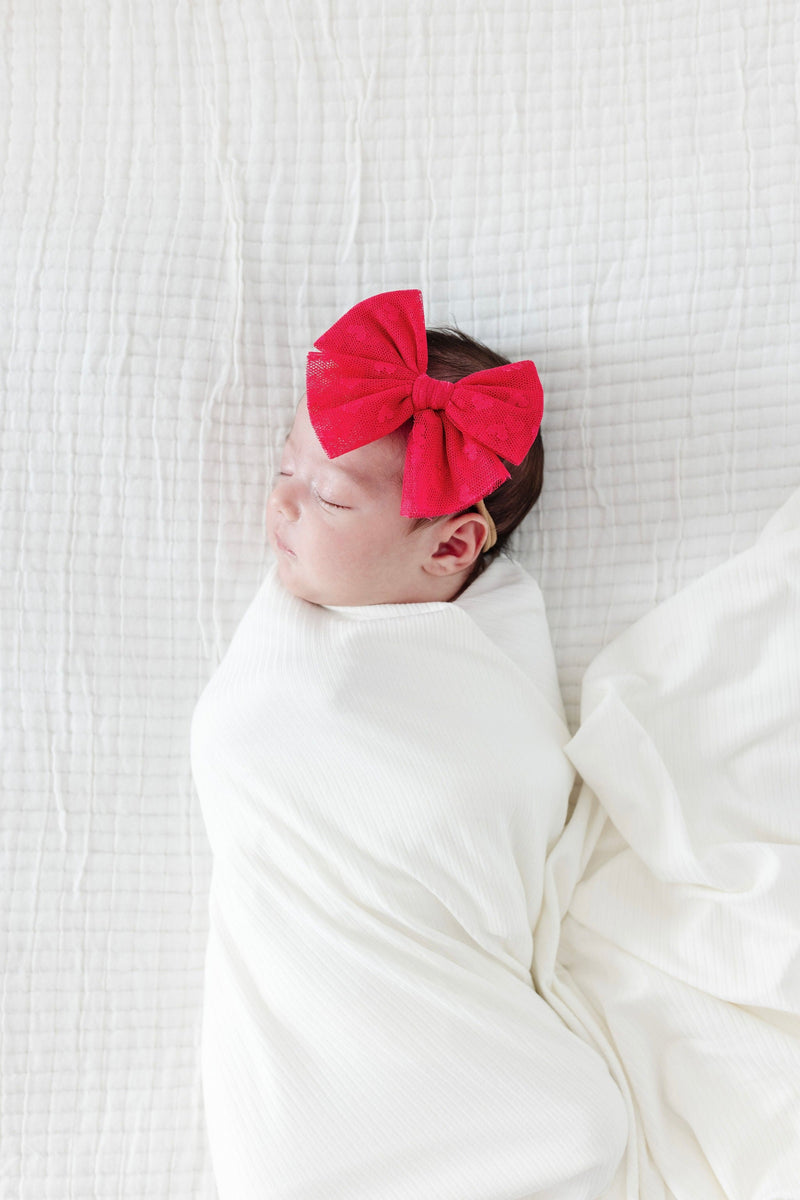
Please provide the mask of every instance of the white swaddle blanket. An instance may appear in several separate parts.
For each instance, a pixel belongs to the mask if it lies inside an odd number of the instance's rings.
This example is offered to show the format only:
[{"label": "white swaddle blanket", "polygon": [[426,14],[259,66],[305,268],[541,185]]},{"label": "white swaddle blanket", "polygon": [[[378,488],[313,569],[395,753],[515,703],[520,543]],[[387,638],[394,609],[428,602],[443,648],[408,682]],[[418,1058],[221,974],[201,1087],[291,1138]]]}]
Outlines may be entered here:
[{"label": "white swaddle blanket", "polygon": [[623,1102],[602,1057],[573,1034],[531,986],[532,930],[539,918],[545,855],[562,828],[574,772],[562,749],[569,740],[539,585],[516,563],[501,555],[457,601],[339,608],[313,605],[289,595],[272,567],[196,707],[192,723],[192,767],[214,856],[205,986],[203,1068],[206,1114],[216,1179],[222,1200],[526,1200],[590,1200],[610,1182],[626,1144],[628,1123]]},{"label": "white swaddle blanket", "polygon": [[580,728],[565,750],[585,781],[573,817],[546,864],[546,899],[535,935],[534,976],[541,992],[579,1035],[602,1049],[627,1101],[633,1137],[606,1200],[798,1200],[800,1196],[800,490],[772,519],[754,546],[684,589],[619,636],[593,661],[583,680]]}]

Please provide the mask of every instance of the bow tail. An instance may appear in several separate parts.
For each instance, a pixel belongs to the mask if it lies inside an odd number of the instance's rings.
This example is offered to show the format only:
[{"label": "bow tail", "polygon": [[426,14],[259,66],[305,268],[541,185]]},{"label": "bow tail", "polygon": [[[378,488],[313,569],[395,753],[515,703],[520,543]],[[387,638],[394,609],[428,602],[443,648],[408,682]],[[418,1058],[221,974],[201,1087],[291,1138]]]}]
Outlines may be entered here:
[{"label": "bow tail", "polygon": [[498,455],[462,431],[439,410],[427,409],[416,413],[407,447],[403,479],[401,515],[413,518],[454,514],[468,508],[493,491],[511,476]]}]

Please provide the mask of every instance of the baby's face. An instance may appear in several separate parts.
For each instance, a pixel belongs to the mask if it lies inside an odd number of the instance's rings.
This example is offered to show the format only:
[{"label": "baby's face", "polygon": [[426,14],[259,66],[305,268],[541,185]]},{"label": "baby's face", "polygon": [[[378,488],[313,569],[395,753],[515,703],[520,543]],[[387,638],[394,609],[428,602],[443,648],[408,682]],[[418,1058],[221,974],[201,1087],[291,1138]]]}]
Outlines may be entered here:
[{"label": "baby's face", "polygon": [[444,518],[409,535],[410,519],[400,515],[405,439],[400,431],[329,460],[310,422],[305,396],[299,405],[281,457],[279,473],[267,504],[267,534],[276,554],[279,577],[286,588],[300,598],[317,604],[346,606],[448,599],[455,595],[476,555],[472,556],[466,570],[457,570],[466,559],[435,553],[443,535],[465,518]]}]

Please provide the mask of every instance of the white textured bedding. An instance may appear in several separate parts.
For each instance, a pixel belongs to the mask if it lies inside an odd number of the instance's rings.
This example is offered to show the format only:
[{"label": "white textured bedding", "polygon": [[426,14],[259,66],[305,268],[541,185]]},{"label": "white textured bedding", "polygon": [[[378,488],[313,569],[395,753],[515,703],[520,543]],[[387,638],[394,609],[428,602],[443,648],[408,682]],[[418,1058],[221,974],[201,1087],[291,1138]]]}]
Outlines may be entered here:
[{"label": "white textured bedding", "polygon": [[545,390],[545,489],[513,549],[542,585],[569,723],[576,730],[581,676],[600,648],[656,604],[747,546],[799,483],[797,12],[794,3],[594,4],[277,4],[248,0],[150,5],[16,0],[0,20],[2,485],[2,765],[0,1195],[17,1200],[215,1196],[204,1132],[198,1051],[211,865],[188,759],[190,712],[270,564],[263,507],[314,336],[359,298],[388,288],[421,287],[430,324],[454,322],[509,356],[535,359]]}]

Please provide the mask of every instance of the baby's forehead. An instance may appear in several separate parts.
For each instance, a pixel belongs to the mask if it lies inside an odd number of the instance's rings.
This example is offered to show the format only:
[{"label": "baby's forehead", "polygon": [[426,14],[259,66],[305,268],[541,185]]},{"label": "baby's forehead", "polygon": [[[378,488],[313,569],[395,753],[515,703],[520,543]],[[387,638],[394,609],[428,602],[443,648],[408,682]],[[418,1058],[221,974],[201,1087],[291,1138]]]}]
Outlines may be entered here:
[{"label": "baby's forehead", "polygon": [[405,442],[393,435],[388,436],[359,448],[330,461],[338,469],[344,472],[357,484],[373,495],[398,490],[402,485],[402,481],[405,458]]},{"label": "baby's forehead", "polygon": [[402,479],[406,450],[406,442],[398,430],[360,448],[363,453],[359,468],[369,473],[383,482],[398,480]]},{"label": "baby's forehead", "polygon": [[351,451],[330,459],[319,442],[308,414],[306,397],[303,396],[296,411],[294,424],[286,440],[298,441],[298,434],[311,440],[320,456],[331,462],[336,469],[348,475],[355,482],[372,490],[401,486],[407,445],[407,430],[401,428]]}]

